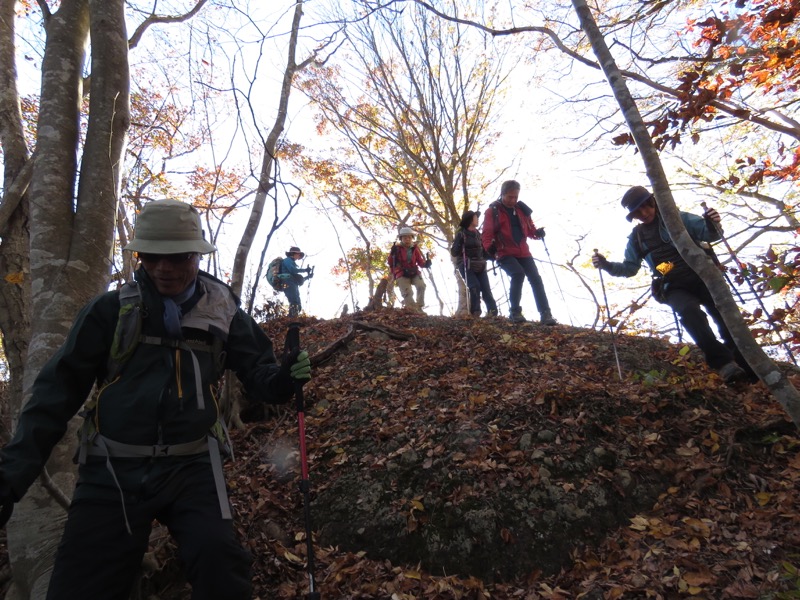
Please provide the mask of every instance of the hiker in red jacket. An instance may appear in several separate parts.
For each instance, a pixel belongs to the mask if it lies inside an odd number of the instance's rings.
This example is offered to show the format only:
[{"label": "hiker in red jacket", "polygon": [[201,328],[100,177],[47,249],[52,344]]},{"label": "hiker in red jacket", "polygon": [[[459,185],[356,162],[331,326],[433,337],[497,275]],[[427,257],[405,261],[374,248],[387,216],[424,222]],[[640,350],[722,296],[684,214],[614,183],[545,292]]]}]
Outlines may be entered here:
[{"label": "hiker in red jacket", "polygon": [[542,280],[528,246],[527,239],[543,239],[545,234],[543,227],[538,230],[531,219],[532,209],[518,201],[521,186],[516,180],[504,181],[501,187],[500,198],[491,204],[485,213],[482,231],[482,242],[484,247],[494,258],[510,279],[510,318],[512,322],[525,322],[520,305],[523,281],[526,277],[530,283],[536,304],[541,318],[541,324],[550,326],[558,324],[552,315]]},{"label": "hiker in red jacket", "polygon": [[[393,245],[388,258],[388,263],[396,286],[400,291],[404,307],[413,311],[423,313],[426,286],[421,273],[421,268],[431,268],[431,257],[424,257],[420,249],[414,242],[414,231],[408,227],[401,227],[398,236],[401,243]],[[415,302],[412,287],[416,289],[416,300]]]}]

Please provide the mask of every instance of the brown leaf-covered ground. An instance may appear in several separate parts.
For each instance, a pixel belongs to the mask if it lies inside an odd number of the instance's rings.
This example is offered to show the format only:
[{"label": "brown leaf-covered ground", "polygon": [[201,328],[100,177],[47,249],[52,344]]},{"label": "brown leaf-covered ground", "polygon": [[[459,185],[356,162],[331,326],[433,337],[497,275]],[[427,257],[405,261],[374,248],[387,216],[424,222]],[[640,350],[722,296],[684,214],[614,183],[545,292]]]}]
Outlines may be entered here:
[{"label": "brown leaf-covered ground", "polygon": [[[726,388],[694,351],[682,357],[680,347],[655,339],[621,337],[617,344],[626,379],[619,381],[609,334],[568,327],[515,326],[503,319],[450,319],[389,311],[331,321],[305,321],[302,341],[314,356],[361,323],[376,329],[359,328],[351,341],[314,369],[314,381],[305,387],[308,449],[313,500],[310,510],[317,535],[315,580],[323,598],[679,598],[761,598],[800,597],[800,516],[797,512],[800,438],[762,385]],[[241,529],[257,559],[257,592],[260,598],[297,598],[307,593],[302,496],[298,488],[296,415],[289,409],[236,435],[240,458],[229,470]],[[280,347],[287,323],[277,319],[264,326]],[[384,331],[412,333],[412,340],[396,339]]]},{"label": "brown leaf-covered ground", "polygon": [[[680,347],[655,339],[623,336],[616,340],[625,378],[619,381],[610,334],[563,326],[514,325],[503,319],[457,319],[416,315],[391,310],[328,321],[303,320],[302,343],[316,358],[313,381],[306,386],[306,435],[311,482],[311,516],[315,532],[316,584],[323,599],[431,599],[800,598],[800,516],[798,512],[799,435],[762,384],[729,388],[707,369],[695,350],[682,357]],[[292,407],[281,407],[233,434],[237,457],[227,468],[238,527],[254,557],[254,580],[258,599],[303,598],[308,591],[296,415]],[[142,588],[164,600],[190,597],[168,543],[155,549],[153,564],[162,569],[147,576]],[[263,325],[278,347],[282,346],[288,320],[276,319]]]}]

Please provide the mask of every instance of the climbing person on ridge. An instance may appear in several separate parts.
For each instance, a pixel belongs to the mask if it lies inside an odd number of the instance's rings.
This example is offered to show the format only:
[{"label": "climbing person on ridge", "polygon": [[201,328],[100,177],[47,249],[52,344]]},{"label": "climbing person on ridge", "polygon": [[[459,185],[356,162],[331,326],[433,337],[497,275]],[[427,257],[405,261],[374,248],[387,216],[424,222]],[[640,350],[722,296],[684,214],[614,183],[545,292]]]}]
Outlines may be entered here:
[{"label": "climbing person on ridge", "polygon": [[[727,383],[745,380],[752,382],[759,380],[737,348],[731,335],[721,316],[705,283],[682,258],[670,237],[659,211],[653,193],[641,186],[633,186],[624,194],[620,204],[627,212],[626,218],[629,222],[635,219],[639,222],[629,235],[622,262],[609,262],[602,254],[596,253],[591,257],[593,265],[617,277],[633,277],[639,270],[644,259],[653,274],[653,296],[658,302],[668,305],[680,318],[681,323],[703,353],[707,363]],[[691,238],[697,243],[717,241],[721,235],[721,217],[715,209],[709,209],[703,217],[681,211],[680,217]],[[723,341],[719,341],[713,332],[703,307],[715,322]]]},{"label": "climbing person on ridge", "polygon": [[[424,314],[426,284],[422,277],[421,268],[431,268],[431,256],[424,257],[421,250],[414,242],[414,233],[412,228],[403,226],[398,233],[400,244],[394,244],[389,252],[388,263],[394,281],[395,287],[399,290],[404,308]],[[416,299],[415,301],[412,288],[416,289]]]},{"label": "climbing person on ridge", "polygon": [[[299,247],[293,246],[285,253],[287,257],[282,260],[279,276],[283,285],[282,290],[289,302],[289,316],[294,317],[299,316],[302,311],[302,306],[299,288],[305,281],[313,277],[313,267],[299,267],[298,262],[305,257],[305,253],[302,252]],[[308,274],[304,277],[300,273]]]},{"label": "climbing person on ridge", "polygon": [[553,318],[544,285],[528,246],[527,239],[542,240],[545,235],[544,228],[536,228],[531,218],[532,210],[518,199],[521,186],[516,180],[507,180],[501,185],[500,198],[492,203],[485,212],[482,230],[482,240],[483,246],[510,278],[510,289],[509,293],[510,313],[509,317],[512,322],[526,322],[520,307],[523,283],[526,278],[530,283],[537,309],[540,314],[540,324],[550,326],[556,325],[557,321]]},{"label": "climbing person on ridge", "polygon": [[497,305],[492,293],[487,270],[487,260],[489,256],[483,247],[478,226],[480,211],[472,211],[468,210],[463,213],[462,218],[451,249],[451,254],[468,291],[468,299],[470,315],[474,317],[480,317],[481,313],[480,301],[482,296],[487,310],[487,316],[493,317],[498,315]]}]

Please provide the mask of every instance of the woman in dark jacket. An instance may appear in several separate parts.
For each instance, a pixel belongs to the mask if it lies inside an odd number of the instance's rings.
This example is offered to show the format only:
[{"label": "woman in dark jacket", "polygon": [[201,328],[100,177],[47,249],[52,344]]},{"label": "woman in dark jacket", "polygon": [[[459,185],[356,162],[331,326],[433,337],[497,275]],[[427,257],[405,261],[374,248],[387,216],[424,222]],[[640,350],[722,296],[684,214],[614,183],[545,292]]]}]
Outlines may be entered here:
[{"label": "woman in dark jacket", "polygon": [[468,290],[470,314],[475,317],[479,317],[481,313],[480,300],[482,295],[487,311],[487,316],[497,316],[498,312],[496,303],[493,297],[488,276],[487,265],[488,254],[484,250],[478,230],[478,226],[480,211],[466,211],[463,215],[451,249],[451,255],[457,259],[458,269]]}]

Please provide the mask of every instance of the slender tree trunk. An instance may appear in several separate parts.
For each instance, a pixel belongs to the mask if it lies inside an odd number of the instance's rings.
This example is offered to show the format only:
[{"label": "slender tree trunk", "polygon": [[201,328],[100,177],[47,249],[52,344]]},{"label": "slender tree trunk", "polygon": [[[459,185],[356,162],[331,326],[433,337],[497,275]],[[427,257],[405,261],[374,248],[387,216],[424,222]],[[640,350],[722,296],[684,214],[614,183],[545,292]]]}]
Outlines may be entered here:
[{"label": "slender tree trunk", "polygon": [[15,0],[0,0],[0,144],[2,148],[4,165],[3,186],[4,194],[0,208],[0,273],[4,274],[5,280],[0,287],[0,328],[10,375],[7,403],[0,412],[3,417],[0,438],[4,443],[10,431],[10,417],[16,414],[21,402],[24,365],[31,325],[25,311],[30,301],[30,284],[28,210],[26,190],[28,186],[32,164],[24,136],[15,59]]},{"label": "slender tree trunk", "polygon": [[571,0],[586,34],[630,129],[645,166],[648,177],[653,187],[660,214],[664,218],[669,234],[680,254],[707,284],[716,305],[742,354],[759,377],[766,384],[796,425],[800,428],[800,394],[754,340],[740,313],[722,274],[705,254],[692,240],[682,223],[657,151],[622,75],[585,0]]},{"label": "slender tree trunk", "polygon": [[[79,300],[71,298],[75,285],[88,280],[86,264],[70,264],[70,250],[75,227],[74,213],[79,125],[86,43],[88,38],[89,18],[88,0],[65,0],[47,20],[47,41],[42,66],[42,80],[36,156],[30,188],[30,226],[31,334],[24,374],[23,405],[29,396],[33,380],[43,365],[63,339],[76,312]],[[52,559],[63,528],[65,511],[44,487],[36,483],[16,508],[8,529],[8,545],[14,580],[8,597],[24,599],[44,598],[47,589]],[[63,489],[71,489],[74,483],[73,469],[66,448],[57,448],[47,466],[56,484]],[[94,240],[108,235],[106,231],[95,231],[90,237]],[[66,279],[75,282],[65,289],[63,283]]]},{"label": "slender tree trunk", "polygon": [[300,23],[302,16],[303,0],[296,1],[289,44],[287,65],[284,73],[278,111],[273,125],[264,144],[264,153],[258,187],[247,224],[236,251],[231,278],[231,286],[237,295],[241,295],[248,256],[254,239],[262,219],[267,194],[274,188],[274,179],[272,175],[275,168],[275,154],[278,141],[284,129],[288,111],[288,105],[294,74],[303,67],[296,64],[296,52]]}]

